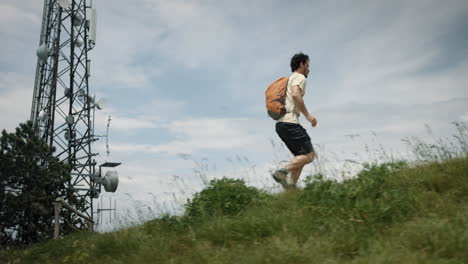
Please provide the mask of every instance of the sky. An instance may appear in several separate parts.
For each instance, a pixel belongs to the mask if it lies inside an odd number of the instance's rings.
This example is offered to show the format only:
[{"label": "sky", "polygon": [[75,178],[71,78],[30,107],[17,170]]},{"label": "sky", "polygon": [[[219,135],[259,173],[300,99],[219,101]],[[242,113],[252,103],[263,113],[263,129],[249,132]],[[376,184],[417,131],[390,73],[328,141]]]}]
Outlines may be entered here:
[{"label": "sky", "polygon": [[[110,156],[106,154],[105,140],[101,139],[94,147],[100,154],[97,160],[123,162],[118,168],[120,184],[116,194],[102,194],[105,205],[110,198],[117,203],[118,215],[123,219],[141,219],[150,212],[181,212],[184,201],[205,186],[208,179],[223,177],[242,178],[250,185],[275,191],[280,190],[268,172],[279,167],[292,157],[274,131],[275,122],[266,116],[264,91],[269,84],[280,77],[290,75],[290,58],[299,51],[310,56],[310,68],[304,100],[308,109],[319,120],[315,129],[301,116],[300,121],[310,135],[318,156],[317,160],[305,167],[303,175],[325,171],[327,177],[337,178],[350,168],[345,160],[363,162],[391,156],[406,156],[409,151],[402,140],[407,137],[450,136],[454,133],[453,121],[468,124],[468,2],[464,0],[372,1],[264,1],[158,0],[112,1],[94,0],[92,4],[98,14],[96,47],[88,54],[91,60],[90,89],[97,97],[107,99],[107,106],[96,114],[96,134],[106,134],[107,116],[111,116],[109,139]],[[20,123],[29,119],[37,59],[36,50],[39,45],[43,2],[35,0],[1,0],[0,8],[0,128],[11,132]]]}]

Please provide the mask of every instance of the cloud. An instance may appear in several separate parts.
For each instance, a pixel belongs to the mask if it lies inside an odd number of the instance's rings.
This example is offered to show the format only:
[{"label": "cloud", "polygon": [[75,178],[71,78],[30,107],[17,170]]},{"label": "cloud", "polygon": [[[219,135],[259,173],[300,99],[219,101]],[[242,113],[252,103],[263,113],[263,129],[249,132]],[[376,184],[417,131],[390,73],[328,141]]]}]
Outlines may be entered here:
[{"label": "cloud", "polygon": [[9,131],[13,130],[21,123],[25,122],[30,118],[31,104],[33,90],[32,79],[30,80],[24,75],[11,72],[0,72],[0,127]]},{"label": "cloud", "polygon": [[466,112],[459,118],[463,121],[468,121],[468,112]]},{"label": "cloud", "polygon": [[195,151],[212,149],[223,150],[230,150],[238,148],[255,146],[261,140],[265,138],[255,132],[252,126],[253,120],[239,118],[227,119],[202,118],[193,120],[178,120],[167,123],[161,125],[161,128],[167,129],[175,139],[165,144],[143,144],[115,143],[112,147],[113,151],[120,152],[160,153],[168,153],[172,154],[185,153],[189,154]]},{"label": "cloud", "polygon": [[139,105],[135,107],[135,112],[140,114],[149,120],[158,120],[162,122],[165,121],[176,120],[178,119],[189,111],[188,106],[187,98],[169,98],[163,95],[160,95],[156,98],[147,98],[146,103]]},{"label": "cloud", "polygon": [[436,127],[447,132],[452,128],[451,122],[458,120],[460,114],[465,110],[468,103],[468,97],[428,103],[409,105],[403,103],[399,104],[395,103],[376,103],[372,104],[360,103],[351,103],[318,108],[315,114],[319,122],[316,129],[310,129],[308,125],[305,126],[313,134],[327,142],[331,142],[336,138],[338,143],[338,139],[347,134],[357,134],[368,133],[372,131],[390,138],[399,140],[408,135],[420,134],[426,124]]},{"label": "cloud", "polygon": [[215,63],[220,63],[224,61],[224,55],[231,49],[234,38],[233,30],[227,21],[223,10],[218,6],[204,3],[200,1],[182,1],[144,0],[144,5],[150,13],[149,15],[154,23],[160,27],[164,28],[164,32],[152,39],[151,44],[157,51],[157,53],[167,58],[171,61],[190,68],[199,67],[203,64],[208,65]]},{"label": "cloud", "polygon": [[139,116],[135,117],[125,117],[120,114],[116,111],[108,111],[104,112],[97,112],[96,116],[96,120],[95,122],[98,129],[105,129],[108,122],[109,116],[110,114],[110,130],[135,130],[149,128],[154,128],[158,127],[158,124],[152,120],[148,120]]},{"label": "cloud", "polygon": [[[25,6],[15,6],[18,4],[11,1],[7,1],[0,4],[0,32],[19,33],[16,28],[7,26],[12,24],[25,26],[31,24],[36,24],[41,22],[40,17],[37,13],[33,12],[30,8],[25,8]],[[31,2],[39,2],[37,1],[28,1],[34,6],[38,6],[39,5]]]},{"label": "cloud", "polygon": [[[119,111],[120,108],[117,102],[108,102],[106,107],[100,111],[96,111],[96,127],[101,130],[106,128],[109,116],[111,117],[110,128],[112,130],[128,131],[133,130],[162,128],[164,124],[176,119],[181,116],[186,109],[186,102],[180,100],[160,97],[161,98],[151,99],[147,98],[148,102],[141,104],[135,104],[135,106],[125,111]],[[104,93],[100,93],[96,98],[105,98]]]},{"label": "cloud", "polygon": [[96,59],[96,64],[92,65],[91,71],[95,85],[103,90],[110,90],[114,91],[119,89],[140,88],[146,88],[150,83],[150,74],[147,73],[143,67],[132,64],[123,60],[115,63],[105,58],[103,59]]},{"label": "cloud", "polygon": [[[411,2],[399,1],[391,5],[382,1],[357,1],[347,4],[336,1],[323,2],[317,1],[290,6],[288,10],[297,11],[296,15],[310,18],[306,21],[298,19],[288,19],[288,12],[280,22],[274,19],[276,12],[269,9],[256,9],[256,4],[243,15],[256,21],[245,27],[241,21],[236,26],[235,36],[243,36],[236,39],[236,50],[232,54],[229,73],[231,77],[226,83],[228,92],[251,103],[262,97],[265,87],[277,77],[289,73],[289,58],[296,52],[302,50],[311,56],[311,69],[305,101],[319,106],[352,102],[372,103],[376,102],[413,103],[428,103],[460,96],[465,90],[463,85],[466,81],[466,65],[462,64],[468,60],[466,49],[455,51],[450,49],[448,36],[463,34],[457,22],[467,22],[464,18],[468,12],[468,6],[462,1],[452,1],[446,5],[438,1]],[[420,10],[438,10],[434,17],[423,15]],[[234,8],[226,8],[227,17],[238,10]],[[467,44],[466,38],[458,37],[455,41]],[[280,10],[281,4],[275,3],[273,8]],[[454,59],[453,63],[446,62],[450,58]],[[448,56],[456,52],[458,56]],[[284,35],[280,41],[278,35]],[[261,19],[254,19],[253,14]],[[246,93],[252,96],[246,98]],[[234,16],[238,19],[241,15]]]},{"label": "cloud", "polygon": [[[459,59],[466,62],[460,65],[454,63],[446,68],[441,68],[435,72],[427,72],[427,67],[435,67],[447,51],[443,37],[453,31],[453,21],[467,14],[467,6],[460,1],[453,1],[446,5],[437,1],[402,3],[398,12],[390,18],[384,17],[380,20],[386,22],[371,34],[360,34],[346,42],[338,56],[344,59],[333,65],[337,67],[337,77],[340,81],[329,101],[336,103],[341,103],[354,101],[375,102],[387,102],[426,103],[449,99],[460,95],[465,90],[462,85],[467,80],[464,73],[467,69],[467,54],[460,54]],[[438,10],[429,19],[421,10]],[[369,16],[368,10],[364,9],[364,16]],[[378,22],[378,16],[373,18]]]},{"label": "cloud", "polygon": [[[443,100],[447,100],[461,96],[463,97],[468,95],[465,88],[468,78],[464,73],[468,71],[468,61],[454,67],[433,73],[425,73],[409,75],[404,74],[396,78],[378,78],[379,74],[375,70],[369,69],[368,71],[370,78],[358,75],[345,80],[346,88],[341,89],[332,97],[331,102],[337,104],[348,102],[370,102],[415,104],[435,102]],[[405,63],[401,62],[404,68]]]},{"label": "cloud", "polygon": [[30,74],[32,81],[34,78],[34,71],[36,64],[37,58],[35,53],[39,43],[40,30],[42,5],[41,1],[18,1],[4,0],[0,5],[0,37],[2,41],[0,45],[1,54],[0,59],[0,70],[26,74]]}]

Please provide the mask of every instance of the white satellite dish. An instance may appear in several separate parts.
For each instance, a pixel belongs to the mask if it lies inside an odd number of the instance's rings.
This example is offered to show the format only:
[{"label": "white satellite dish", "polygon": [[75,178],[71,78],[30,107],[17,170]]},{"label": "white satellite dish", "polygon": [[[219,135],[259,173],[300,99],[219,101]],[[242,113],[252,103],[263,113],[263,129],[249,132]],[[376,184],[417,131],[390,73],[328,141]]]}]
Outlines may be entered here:
[{"label": "white satellite dish", "polygon": [[78,92],[78,99],[84,103],[85,103],[85,93],[83,89],[80,89]]},{"label": "white satellite dish", "polygon": [[47,47],[46,43],[44,43],[37,49],[36,53],[39,58],[43,61],[46,61],[49,55],[49,51]]},{"label": "white satellite dish", "polygon": [[90,107],[95,107],[101,110],[107,106],[107,100],[103,98],[100,98],[96,103],[96,96],[94,93],[92,96],[88,96],[89,103],[93,106]]},{"label": "white satellite dish", "polygon": [[107,192],[114,192],[117,190],[118,184],[118,175],[117,171],[107,171],[103,179],[102,185],[103,184],[106,191]]},{"label": "white satellite dish", "polygon": [[96,104],[95,103],[95,95],[92,96],[88,95],[87,98],[87,102],[92,105]]},{"label": "white satellite dish", "polygon": [[84,43],[84,41],[81,37],[77,37],[79,38],[76,38],[75,43],[77,47],[82,47]]},{"label": "white satellite dish", "polygon": [[44,110],[42,110],[39,112],[38,119],[42,121],[45,120],[46,114]]},{"label": "white satellite dish", "polygon": [[95,104],[98,109],[101,110],[107,107],[107,100],[104,98],[102,98],[98,100]]},{"label": "white satellite dish", "polygon": [[63,9],[67,9],[70,5],[70,3],[71,5],[70,0],[58,0],[58,2],[59,6],[63,8]]},{"label": "white satellite dish", "polygon": [[82,25],[84,20],[82,16],[78,13],[74,15],[73,18],[72,22],[75,27],[81,26]]}]

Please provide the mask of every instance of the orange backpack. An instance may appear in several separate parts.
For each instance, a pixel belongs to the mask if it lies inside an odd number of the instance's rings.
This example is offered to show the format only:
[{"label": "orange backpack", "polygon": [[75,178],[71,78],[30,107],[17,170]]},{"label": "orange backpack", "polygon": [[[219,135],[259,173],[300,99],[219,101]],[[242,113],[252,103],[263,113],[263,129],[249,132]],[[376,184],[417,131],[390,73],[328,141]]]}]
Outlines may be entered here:
[{"label": "orange backpack", "polygon": [[282,77],[277,80],[268,86],[265,92],[266,98],[266,106],[268,115],[275,120],[278,120],[286,114],[286,109],[285,104],[287,88],[288,81],[288,77]]}]

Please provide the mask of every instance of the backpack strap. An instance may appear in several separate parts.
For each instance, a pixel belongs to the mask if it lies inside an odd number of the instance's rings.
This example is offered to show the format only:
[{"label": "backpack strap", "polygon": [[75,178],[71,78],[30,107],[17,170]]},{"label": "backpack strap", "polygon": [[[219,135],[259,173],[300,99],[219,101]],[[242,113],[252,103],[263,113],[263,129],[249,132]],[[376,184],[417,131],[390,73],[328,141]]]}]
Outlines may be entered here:
[{"label": "backpack strap", "polygon": [[290,79],[290,77],[288,77],[286,85],[286,89],[285,98],[286,96],[284,104],[286,111],[286,113],[290,113],[292,112],[288,110],[286,106],[286,102],[288,91],[288,87]]}]

